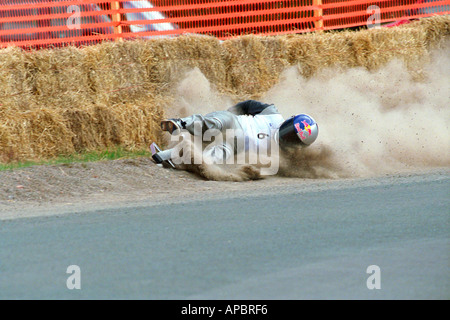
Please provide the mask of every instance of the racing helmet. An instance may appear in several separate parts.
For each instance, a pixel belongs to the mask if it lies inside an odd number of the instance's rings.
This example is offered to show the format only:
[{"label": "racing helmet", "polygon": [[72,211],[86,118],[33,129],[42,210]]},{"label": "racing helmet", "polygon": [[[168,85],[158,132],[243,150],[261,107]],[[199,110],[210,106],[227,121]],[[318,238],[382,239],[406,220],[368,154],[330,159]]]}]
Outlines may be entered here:
[{"label": "racing helmet", "polygon": [[300,114],[291,117],[283,122],[279,128],[278,133],[278,138],[280,146],[285,147],[294,146],[309,146],[317,139],[318,135],[318,126],[314,119],[308,115],[304,114]]}]

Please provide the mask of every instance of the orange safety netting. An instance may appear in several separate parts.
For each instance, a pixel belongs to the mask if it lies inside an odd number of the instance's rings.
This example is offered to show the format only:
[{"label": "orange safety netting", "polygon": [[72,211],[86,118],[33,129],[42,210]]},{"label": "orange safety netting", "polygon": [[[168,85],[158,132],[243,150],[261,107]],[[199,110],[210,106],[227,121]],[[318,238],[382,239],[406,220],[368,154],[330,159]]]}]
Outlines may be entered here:
[{"label": "orange safety netting", "polygon": [[0,0],[0,47],[5,47],[9,45],[37,47],[92,44],[105,40],[139,38],[169,37],[184,34],[206,34],[222,39],[249,33],[269,35],[306,32],[364,26],[369,27],[390,22],[450,13],[450,0],[381,0],[377,1],[355,0],[298,0],[294,1],[280,0],[156,0],[152,1],[138,0],[99,1],[92,0]]}]

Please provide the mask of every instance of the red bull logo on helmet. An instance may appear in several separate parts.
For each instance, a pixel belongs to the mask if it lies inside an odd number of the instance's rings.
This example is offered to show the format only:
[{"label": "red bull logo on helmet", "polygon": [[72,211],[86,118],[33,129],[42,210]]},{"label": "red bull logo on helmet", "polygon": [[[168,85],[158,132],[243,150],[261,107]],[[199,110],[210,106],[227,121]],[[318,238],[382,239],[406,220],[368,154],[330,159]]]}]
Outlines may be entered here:
[{"label": "red bull logo on helmet", "polygon": [[[306,135],[310,136],[311,134],[312,133],[310,124],[305,121],[307,120],[303,120],[303,121],[295,123],[294,125],[298,134],[302,140],[306,139]],[[302,127],[301,124],[303,125],[303,128],[300,127]]]},{"label": "red bull logo on helmet", "polygon": [[307,120],[303,120],[302,122],[304,125],[304,130],[308,132],[308,136],[310,136],[312,132],[311,133],[311,128],[310,124],[305,121]]}]

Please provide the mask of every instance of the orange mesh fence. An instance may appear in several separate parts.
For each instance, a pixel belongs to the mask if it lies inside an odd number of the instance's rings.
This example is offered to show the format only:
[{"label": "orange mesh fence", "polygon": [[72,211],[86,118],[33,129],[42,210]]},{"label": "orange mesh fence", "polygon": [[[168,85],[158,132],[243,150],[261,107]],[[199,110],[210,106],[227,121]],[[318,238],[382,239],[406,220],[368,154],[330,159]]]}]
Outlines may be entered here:
[{"label": "orange mesh fence", "polygon": [[450,14],[450,1],[428,0],[399,0],[395,1],[391,0],[373,1],[356,0],[352,1],[330,0],[323,0],[321,7],[323,11],[323,29],[327,30],[354,27],[367,25],[369,27],[378,24],[400,20],[411,19],[430,16],[438,14]]},{"label": "orange mesh fence", "polygon": [[225,39],[238,35],[253,33],[268,35],[308,32],[318,30],[327,30],[363,26],[371,26],[388,22],[450,13],[450,0],[384,0],[376,1],[354,0],[304,0],[290,1],[258,0],[156,0],[152,1],[136,0],[99,1],[91,0],[0,0],[0,47],[11,45],[26,47],[36,47],[61,46],[69,44],[80,45],[91,44],[106,40],[140,38],[170,37],[182,34],[206,34]]}]

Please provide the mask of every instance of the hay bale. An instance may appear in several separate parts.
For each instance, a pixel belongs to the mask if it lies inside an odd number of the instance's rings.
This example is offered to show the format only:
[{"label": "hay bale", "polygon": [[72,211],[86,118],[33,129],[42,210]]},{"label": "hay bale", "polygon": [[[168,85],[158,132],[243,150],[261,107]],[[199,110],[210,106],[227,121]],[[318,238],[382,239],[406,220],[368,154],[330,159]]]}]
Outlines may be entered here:
[{"label": "hay bale", "polygon": [[145,95],[148,90],[154,91],[154,86],[148,78],[145,68],[141,61],[142,51],[141,46],[136,43],[125,41],[119,42],[106,42],[96,46],[91,46],[84,48],[86,56],[83,66],[85,70],[84,72],[89,75],[88,84],[92,92],[91,95],[95,96],[94,103],[110,105],[108,104],[120,103],[137,99]]},{"label": "hay bale", "polygon": [[3,50],[0,59],[1,90],[0,157],[3,162],[52,158],[61,154],[100,149],[121,145],[132,148],[144,148],[152,141],[160,142],[161,138],[157,128],[162,117],[161,97],[157,103],[153,95],[154,85],[149,81],[145,69],[141,63],[140,47],[128,42],[122,43],[104,43],[98,46],[79,48],[71,47],[53,50],[44,50],[27,52],[14,47]]},{"label": "hay bale", "polygon": [[278,82],[281,72],[288,66],[287,45],[284,37],[265,37],[253,35],[247,35],[233,39],[224,41],[222,45],[226,52],[225,61],[227,73],[227,91],[237,96],[241,99],[257,97],[268,90]]},{"label": "hay bale", "polygon": [[220,90],[221,87],[225,86],[227,70],[223,62],[224,49],[221,45],[220,41],[213,37],[193,35],[185,35],[177,38],[161,39],[157,39],[146,41],[140,41],[136,43],[142,49],[141,60],[142,64],[145,68],[148,78],[155,86],[156,92],[163,93],[171,90],[180,80],[182,74],[197,67],[204,74],[206,78]]},{"label": "hay bale", "polygon": [[134,150],[147,149],[151,142],[156,141],[154,142],[162,143],[163,136],[160,127],[160,123],[164,116],[164,107],[168,100],[164,97],[160,97],[158,98],[154,98],[150,104],[148,100],[138,102],[118,105],[110,109],[120,127],[120,145],[129,150]]},{"label": "hay bale", "polygon": [[357,66],[355,51],[353,48],[353,41],[351,33],[311,33],[309,34],[294,36],[286,36],[288,56],[288,60],[291,65],[297,65],[301,75],[307,78],[312,76],[319,70],[332,67],[339,68],[347,68]]},{"label": "hay bale", "polygon": [[86,108],[74,108],[65,110],[63,115],[67,123],[68,127],[73,134],[72,139],[73,148],[78,152],[89,151],[111,147],[120,144],[121,129],[114,116],[108,107],[93,105]]},{"label": "hay bale", "polygon": [[175,88],[185,72],[198,67],[216,91],[229,95],[232,99],[257,98],[275,85],[284,69],[291,65],[297,66],[304,77],[310,77],[322,69],[330,67],[340,69],[363,67],[369,70],[376,70],[393,59],[403,60],[417,80],[421,77],[423,64],[428,61],[431,49],[440,45],[450,36],[450,17],[446,15],[423,19],[400,27],[353,31],[327,32],[268,37],[252,35],[243,36],[221,42],[213,37],[192,35],[163,39],[111,42],[80,48],[71,47],[27,52],[17,48],[0,49],[0,162],[21,160],[46,159],[63,154],[86,150],[97,150],[119,145],[129,149],[146,148],[151,141],[163,142],[158,123],[164,116],[164,111],[176,101]]},{"label": "hay bale", "polygon": [[4,162],[47,159],[58,156],[62,154],[69,154],[75,151],[72,147],[71,142],[72,132],[66,128],[64,118],[59,114],[54,112],[53,110],[42,107],[37,107],[32,110],[27,111],[9,110],[2,109],[1,115],[2,121],[0,127],[0,161]]},{"label": "hay bale", "polygon": [[418,70],[427,60],[429,49],[426,38],[426,34],[422,27],[410,28],[387,28],[363,30],[357,32],[351,31],[309,34],[297,36],[286,36],[289,50],[289,62],[293,65],[297,65],[301,74],[305,77],[310,77],[320,70],[326,68],[346,69],[356,67],[363,67],[369,70],[376,70],[393,59],[400,59],[412,70]]},{"label": "hay bale", "polygon": [[413,29],[420,30],[424,35],[426,46],[430,49],[436,48],[440,46],[450,34],[450,15],[441,15],[437,16],[434,16],[430,18],[423,18],[419,20],[412,23],[402,25],[398,28],[405,29]]},{"label": "hay bale", "polygon": [[33,68],[30,68],[29,62],[27,60],[25,52],[19,48],[14,47],[10,47],[5,49],[0,50],[0,108],[12,105],[21,110],[28,110],[28,105],[34,101],[34,83]]},{"label": "hay bale", "polygon": [[33,95],[37,104],[55,108],[70,108],[85,103],[91,103],[93,95],[88,84],[89,75],[84,68],[84,60],[86,56],[84,51],[73,47],[51,50],[42,50],[25,53],[28,64],[33,76]]},{"label": "hay bale", "polygon": [[152,141],[162,142],[162,136],[159,129],[159,124],[163,117],[162,106],[155,101],[152,105],[148,100],[143,104],[133,103],[122,103],[109,106],[93,105],[84,108],[70,109],[64,111],[63,115],[68,127],[73,134],[72,139],[73,148],[78,152],[96,150],[109,148],[120,145],[128,150],[133,150],[146,149]]}]

